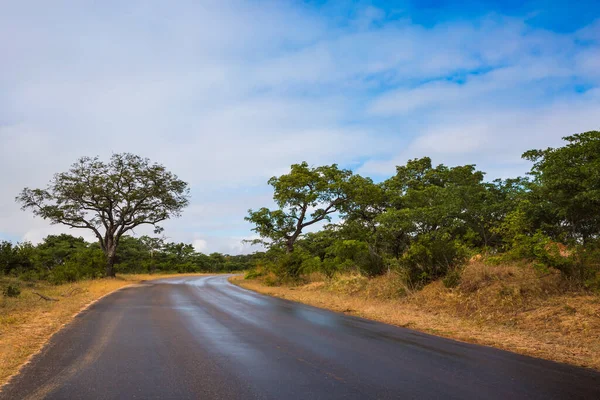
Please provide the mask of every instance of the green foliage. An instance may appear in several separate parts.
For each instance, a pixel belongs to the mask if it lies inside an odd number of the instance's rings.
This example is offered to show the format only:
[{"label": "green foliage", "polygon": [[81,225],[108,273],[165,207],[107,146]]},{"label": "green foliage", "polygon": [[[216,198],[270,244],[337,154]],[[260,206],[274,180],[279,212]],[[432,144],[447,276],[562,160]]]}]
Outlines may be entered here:
[{"label": "green foliage", "polygon": [[264,276],[264,272],[257,269],[252,269],[246,273],[244,279],[248,279],[249,280],[258,278]]},{"label": "green foliage", "polygon": [[596,240],[596,241],[588,243],[585,247],[579,248],[576,255],[575,275],[583,281],[585,288],[600,293],[600,240]]},{"label": "green foliage", "polygon": [[423,235],[411,244],[400,260],[403,267],[407,269],[409,281],[412,285],[418,286],[445,275],[452,269],[465,261],[469,253],[468,248],[458,240],[452,240],[450,236],[437,237],[430,235]]},{"label": "green foliage", "polygon": [[[525,260],[534,261],[535,265],[538,269],[545,270],[549,267],[557,269],[567,276],[573,277],[577,268],[577,261],[574,255],[576,249],[572,249],[569,253],[574,253],[570,256],[561,253],[561,249],[566,249],[566,246],[552,240],[550,236],[546,234],[540,229],[534,231],[530,219],[522,209],[518,209],[509,213],[505,219],[494,230],[503,237],[505,252],[501,258],[508,260]],[[528,202],[523,202],[526,207]]]},{"label": "green foliage", "polygon": [[[600,269],[596,247],[600,242],[600,132],[592,131],[567,137],[565,146],[557,149],[533,150],[525,153],[524,157],[534,162],[529,179],[521,177],[485,182],[483,173],[471,165],[455,166],[433,165],[430,158],[415,159],[397,167],[395,175],[380,183],[352,174],[329,174],[326,183],[320,181],[323,188],[337,187],[336,196],[323,197],[322,205],[317,199],[315,172],[325,169],[309,168],[306,164],[294,165],[290,174],[268,181],[275,189],[274,197],[280,208],[274,211],[262,209],[246,218],[257,225],[255,231],[269,240],[265,266],[277,276],[292,276],[317,271],[331,277],[342,271],[371,276],[393,271],[398,272],[410,285],[419,286],[440,277],[449,288],[456,285],[459,277],[457,268],[472,254],[485,253],[489,260],[527,260],[543,272],[553,268],[589,287],[595,287]],[[305,210],[321,209],[316,215],[323,215],[323,210],[330,210],[339,217],[338,222],[326,226],[319,231],[300,236]],[[294,256],[282,256],[281,249],[294,250],[294,243],[301,250]],[[330,202],[334,198],[339,200],[333,207]]]},{"label": "green foliage", "polygon": [[306,257],[305,253],[301,251],[294,251],[296,252],[286,253],[279,259],[278,267],[275,271],[276,275],[280,277],[295,279],[298,278],[303,270],[303,263]]},{"label": "green foliage", "polygon": [[[85,279],[94,279],[104,276],[105,256],[98,243],[87,243],[81,238],[77,238],[70,235],[62,234],[45,238],[43,242],[36,246],[26,243],[13,245],[9,242],[0,242],[0,266],[12,275],[19,277],[21,281],[31,282],[38,280],[46,280],[55,284],[60,284]],[[197,252],[191,245],[182,243],[167,243],[162,239],[145,236],[138,238],[123,236],[117,253],[115,269],[120,273],[187,272],[229,272],[253,268],[262,254],[241,255],[233,256],[216,253],[208,255]]]},{"label": "green foliage", "polygon": [[33,246],[27,242],[14,245],[10,242],[6,241],[2,241],[0,244],[0,271],[5,274],[18,274],[32,268],[34,264],[34,260],[32,256],[33,252]]},{"label": "green foliage", "polygon": [[37,246],[37,261],[46,269],[51,271],[58,266],[62,265],[70,258],[79,252],[87,248],[88,245],[83,238],[79,237],[77,238],[67,234],[63,234],[59,235],[48,235],[41,244]]},{"label": "green foliage", "polygon": [[5,297],[11,297],[15,298],[19,296],[21,292],[20,288],[16,285],[12,284],[8,284],[3,290],[2,292]]},{"label": "green foliage", "polygon": [[55,269],[49,277],[50,282],[57,285],[65,283],[78,281],[84,277],[80,271],[77,265],[72,263],[68,263],[60,266]]},{"label": "green foliage", "polygon": [[595,274],[584,281],[584,287],[589,290],[597,293],[600,294],[600,272],[595,272]]},{"label": "green foliage", "polygon": [[[268,240],[275,246],[285,245],[288,253],[293,253],[295,243],[305,228],[321,221],[330,221],[332,214],[338,211],[347,200],[348,181],[352,174],[347,170],[341,170],[335,165],[312,168],[305,163],[291,165],[291,172],[278,177],[272,177],[268,182],[274,189],[273,199],[280,208],[272,211],[264,207],[256,211],[249,210],[249,214],[245,219],[255,225],[254,230],[262,239],[257,242]],[[290,274],[295,274],[297,259],[292,257],[284,261],[293,269]]]},{"label": "green foliage", "polygon": [[522,156],[534,163],[531,173],[536,183],[533,193],[540,202],[545,205],[547,212],[555,217],[552,226],[563,237],[585,245],[588,241],[598,239],[600,235],[600,131],[591,131],[565,137],[566,146],[559,148],[548,148],[544,150],[530,150]]},{"label": "green foliage", "polygon": [[458,286],[460,284],[461,280],[461,273],[460,269],[455,268],[447,273],[445,277],[441,279],[443,284],[446,288],[454,288]]},{"label": "green foliage", "polygon": [[[93,203],[100,210],[107,187],[114,191],[133,178],[147,183],[152,175],[174,186],[166,192],[141,185],[123,193],[115,201],[126,199],[144,209],[140,196],[147,195],[154,199],[158,215],[148,210],[137,219],[128,209],[127,201],[119,203],[118,217],[134,221],[117,229],[113,239],[119,238],[113,261],[118,272],[176,271],[180,272],[249,270],[248,278],[263,276],[267,285],[298,280],[303,273],[320,272],[331,278],[342,272],[348,272],[362,283],[367,277],[393,272],[406,290],[440,278],[447,288],[460,284],[459,268],[471,254],[485,254],[488,261],[521,260],[531,262],[542,272],[557,269],[590,290],[600,289],[600,132],[592,131],[567,137],[564,148],[528,151],[523,156],[534,163],[529,178],[516,178],[486,182],[484,173],[469,165],[455,166],[433,165],[430,158],[413,159],[398,167],[392,177],[379,184],[336,166],[309,167],[306,162],[292,165],[290,173],[269,179],[277,209],[250,210],[246,220],[252,223],[266,249],[265,253],[235,256],[199,253],[188,243],[167,243],[161,238],[118,236],[137,224],[156,223],[170,215],[176,215],[187,202],[185,184],[159,166],[131,155],[121,155],[104,164],[95,159],[83,159],[68,173],[58,175],[47,190],[24,190],[19,201],[43,217],[77,227],[98,228],[108,222],[97,214],[82,211],[80,199]],[[48,236],[39,246],[0,242],[0,272],[30,280],[47,279],[57,283],[100,276],[107,249],[107,243],[91,245],[69,235]],[[322,225],[316,233],[305,230]],[[81,179],[89,173],[90,183]]]}]

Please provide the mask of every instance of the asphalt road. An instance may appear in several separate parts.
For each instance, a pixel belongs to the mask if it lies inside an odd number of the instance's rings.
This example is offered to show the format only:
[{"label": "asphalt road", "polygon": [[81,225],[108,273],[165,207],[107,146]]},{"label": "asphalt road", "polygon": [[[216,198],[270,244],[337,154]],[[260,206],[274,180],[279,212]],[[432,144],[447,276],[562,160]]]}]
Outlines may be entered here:
[{"label": "asphalt road", "polygon": [[490,348],[462,343],[256,294],[229,284],[226,276],[174,278],[151,282],[119,291],[97,302],[51,339],[50,343],[0,393],[0,399],[379,399],[435,398],[440,399],[600,399],[600,373],[505,352]]}]

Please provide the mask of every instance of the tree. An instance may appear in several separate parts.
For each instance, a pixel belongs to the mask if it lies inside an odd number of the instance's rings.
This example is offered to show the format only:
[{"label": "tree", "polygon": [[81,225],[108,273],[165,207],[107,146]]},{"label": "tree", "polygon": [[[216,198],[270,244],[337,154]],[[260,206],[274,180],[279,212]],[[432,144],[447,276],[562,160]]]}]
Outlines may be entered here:
[{"label": "tree", "polygon": [[155,226],[155,233],[163,230],[157,225],[168,218],[179,216],[183,208],[188,204],[189,190],[186,183],[160,165],[130,153],[113,154],[107,163],[101,161],[97,158],[83,157],[73,164],[69,171],[56,174],[45,190],[25,188],[16,199],[22,205],[22,210],[31,209],[34,214],[48,220],[54,224],[63,224],[73,228],[91,230],[95,235],[106,258],[106,276],[114,276],[115,255],[120,238],[126,233],[141,225],[148,224]]},{"label": "tree", "polygon": [[486,198],[486,187],[483,183],[484,173],[476,170],[474,165],[448,167],[442,164],[434,168],[429,157],[419,159],[409,160],[405,166],[398,166],[396,175],[384,182],[384,186],[389,205],[385,212],[377,216],[378,230],[388,245],[388,251],[408,269],[412,282],[421,282],[444,275],[450,267],[460,262],[464,256],[463,245],[468,243],[475,246],[481,246],[487,243],[483,222],[482,205]]},{"label": "tree", "polygon": [[14,245],[10,242],[6,241],[0,241],[0,272],[7,274],[16,271],[25,272],[23,271],[34,269],[34,264],[30,256],[33,252],[33,247],[31,243],[27,242]]},{"label": "tree", "polygon": [[333,213],[337,212],[347,199],[347,186],[349,179],[352,175],[351,171],[338,168],[337,164],[312,168],[305,162],[292,165],[290,173],[277,177],[272,177],[268,182],[274,189],[274,199],[279,208],[278,210],[270,210],[266,208],[262,208],[256,211],[250,210],[246,220],[256,225],[253,231],[257,232],[262,238],[266,238],[277,244],[284,243],[288,254],[293,252],[295,242],[302,233],[303,229],[320,221],[329,221]]},{"label": "tree", "polygon": [[156,269],[155,254],[161,250],[165,245],[165,238],[150,237],[145,235],[139,238],[140,241],[144,246],[146,250],[150,253],[150,264],[148,270],[153,273]]},{"label": "tree", "polygon": [[353,175],[349,181],[349,189],[348,193],[350,200],[345,203],[341,210],[344,220],[344,226],[353,225],[360,226],[364,232],[365,239],[370,238],[376,243],[378,225],[376,221],[378,216],[385,212],[388,205],[387,200],[387,194],[382,184],[376,184],[369,178],[365,178],[359,175]]},{"label": "tree", "polygon": [[378,219],[383,231],[395,241],[392,252],[398,257],[416,236],[425,234],[436,236],[447,234],[463,237],[477,230],[478,220],[477,206],[484,201],[486,188],[482,183],[484,174],[471,165],[448,167],[443,164],[433,167],[429,157],[419,159],[409,160],[405,166],[398,166],[396,175],[383,183],[390,203],[388,208]]},{"label": "tree", "polygon": [[552,221],[551,225],[562,228],[562,236],[585,245],[591,239],[596,239],[600,237],[600,131],[591,131],[562,138],[568,142],[566,146],[558,148],[548,148],[544,150],[531,150],[523,154],[523,158],[535,162],[530,173],[534,177],[533,196],[544,203],[549,214],[555,216],[558,220]]}]

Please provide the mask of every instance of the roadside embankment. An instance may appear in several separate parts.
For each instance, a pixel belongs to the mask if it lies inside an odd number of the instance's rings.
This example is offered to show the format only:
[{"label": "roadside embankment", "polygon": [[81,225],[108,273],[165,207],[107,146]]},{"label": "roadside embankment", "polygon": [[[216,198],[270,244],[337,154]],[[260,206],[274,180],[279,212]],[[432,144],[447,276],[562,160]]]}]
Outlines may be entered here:
[{"label": "roadside embankment", "polygon": [[23,282],[7,277],[0,278],[3,286],[19,284],[21,293],[15,297],[4,296],[0,295],[0,386],[8,381],[29,358],[40,350],[50,337],[64,325],[69,322],[82,310],[98,299],[121,288],[147,280],[157,279],[174,276],[161,274],[130,274],[111,279],[86,280],[62,285],[53,285],[43,281],[29,282]]},{"label": "roadside embankment", "polygon": [[342,274],[331,280],[314,274],[297,284],[274,286],[273,276],[265,275],[252,279],[237,277],[229,278],[232,283],[257,292],[340,312],[467,342],[481,344],[536,357],[592,368],[600,369],[600,296],[576,289],[557,273],[540,273],[529,265],[488,265],[473,262],[465,267],[453,287],[448,289],[441,281],[434,282],[417,291],[412,291],[394,274],[369,279],[359,275]]}]

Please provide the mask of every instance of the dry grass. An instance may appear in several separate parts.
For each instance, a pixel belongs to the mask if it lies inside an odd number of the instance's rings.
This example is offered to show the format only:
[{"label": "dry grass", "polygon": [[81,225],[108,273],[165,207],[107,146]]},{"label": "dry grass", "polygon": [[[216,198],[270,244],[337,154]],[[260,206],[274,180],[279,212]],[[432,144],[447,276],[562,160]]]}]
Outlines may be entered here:
[{"label": "dry grass", "polygon": [[[0,386],[6,382],[32,355],[39,351],[50,337],[84,308],[97,299],[116,290],[128,285],[138,283],[144,280],[158,279],[172,275],[130,274],[132,275],[120,275],[116,278],[82,281],[74,283],[55,286],[44,282],[31,283],[21,289],[21,295],[16,298],[5,297],[0,294]],[[47,301],[37,296],[34,292],[59,300],[57,301]],[[5,284],[9,283],[9,278],[4,278]]]},{"label": "dry grass", "polygon": [[355,275],[345,275],[330,281],[313,279],[309,284],[292,287],[267,287],[259,280],[245,280],[237,276],[231,279],[236,284],[258,292],[387,323],[410,328],[463,341],[491,346],[523,354],[591,368],[600,369],[600,296],[578,291],[572,287],[556,273],[540,274],[528,265],[509,265],[491,266],[476,262],[465,267],[461,275],[461,283],[457,288],[448,289],[439,281],[428,285],[422,291],[411,292],[402,282],[402,278],[394,275],[368,279]]}]

